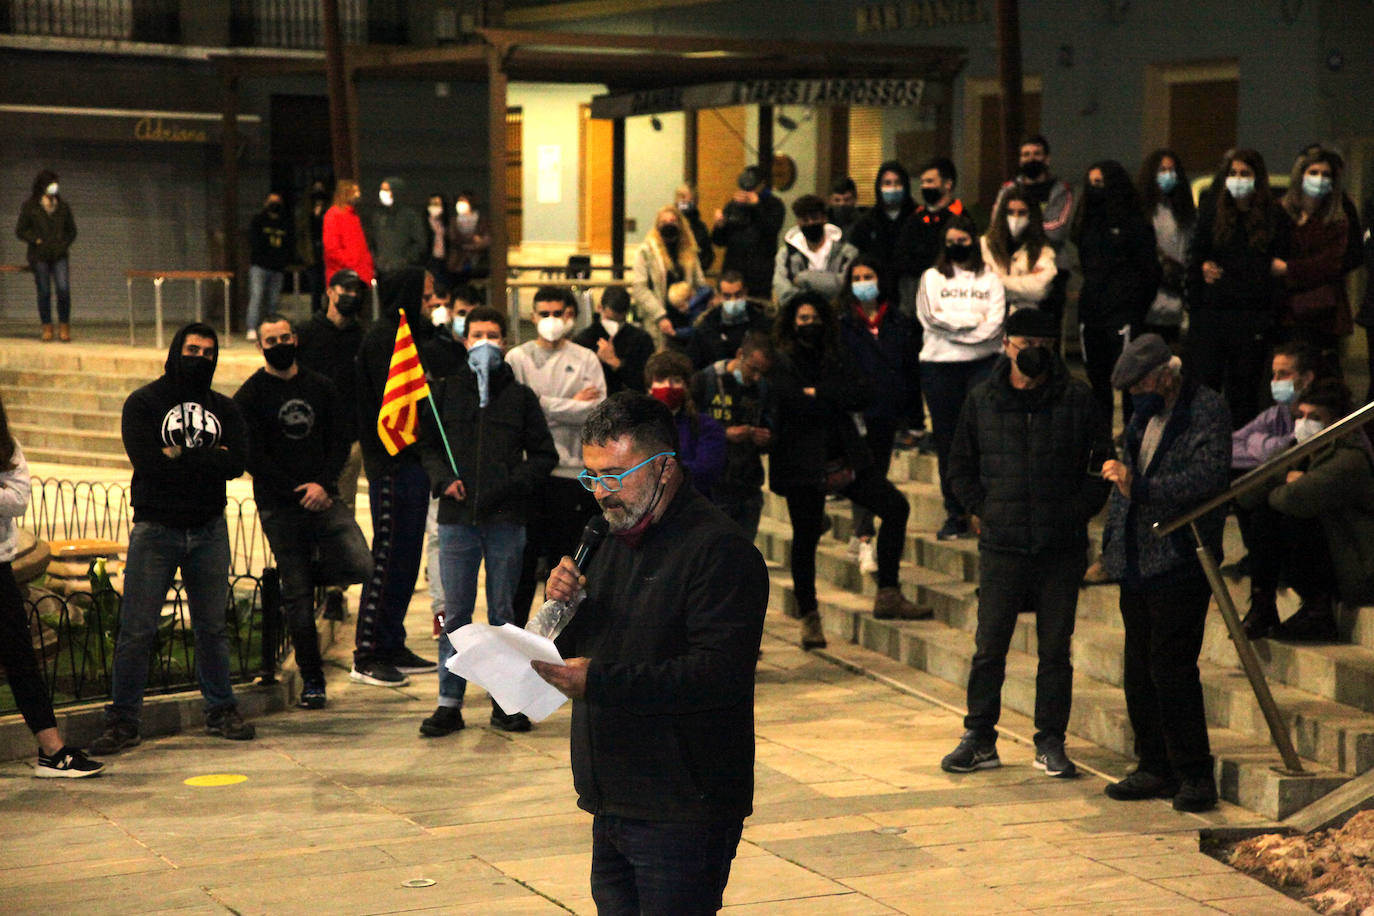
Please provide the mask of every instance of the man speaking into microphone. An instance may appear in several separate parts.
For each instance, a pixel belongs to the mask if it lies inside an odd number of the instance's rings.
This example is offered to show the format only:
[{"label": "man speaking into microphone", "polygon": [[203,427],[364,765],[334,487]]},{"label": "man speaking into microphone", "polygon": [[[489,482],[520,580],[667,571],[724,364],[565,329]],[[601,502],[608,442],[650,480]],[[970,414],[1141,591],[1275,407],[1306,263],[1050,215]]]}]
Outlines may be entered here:
[{"label": "man speaking into microphone", "polygon": [[754,748],[754,673],[770,586],[763,558],[741,530],[685,480],[673,417],[663,404],[642,394],[625,390],[605,400],[588,415],[581,436],[584,471],[578,478],[597,500],[611,532],[580,572],[568,556],[549,575],[547,597],[570,602],[585,587],[585,600],[557,642],[566,666],[531,662],[544,679],[572,698],[571,759],[579,806],[594,815],[591,890],[600,914],[709,914],[719,910],[745,817],[752,811]]}]

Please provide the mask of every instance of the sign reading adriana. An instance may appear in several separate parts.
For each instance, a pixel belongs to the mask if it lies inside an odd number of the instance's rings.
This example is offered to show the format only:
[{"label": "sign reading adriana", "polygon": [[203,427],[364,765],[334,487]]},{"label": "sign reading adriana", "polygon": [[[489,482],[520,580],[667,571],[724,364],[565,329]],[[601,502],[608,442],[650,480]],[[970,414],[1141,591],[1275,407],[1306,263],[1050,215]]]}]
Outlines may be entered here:
[{"label": "sign reading adriana", "polygon": [[166,122],[162,117],[143,117],[136,121],[134,127],[134,136],[138,141],[181,143],[206,143],[208,138],[207,131],[199,127],[190,127],[172,122]]}]

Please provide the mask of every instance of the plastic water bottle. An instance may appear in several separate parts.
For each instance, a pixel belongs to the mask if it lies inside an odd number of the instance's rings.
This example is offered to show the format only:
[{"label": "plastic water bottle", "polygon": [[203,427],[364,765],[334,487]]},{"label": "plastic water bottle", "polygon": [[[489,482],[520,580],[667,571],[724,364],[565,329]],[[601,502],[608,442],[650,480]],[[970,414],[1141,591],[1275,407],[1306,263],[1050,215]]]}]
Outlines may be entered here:
[{"label": "plastic water bottle", "polygon": [[581,590],[572,602],[548,599],[527,623],[524,630],[555,640],[572,620],[585,597],[585,590]]}]

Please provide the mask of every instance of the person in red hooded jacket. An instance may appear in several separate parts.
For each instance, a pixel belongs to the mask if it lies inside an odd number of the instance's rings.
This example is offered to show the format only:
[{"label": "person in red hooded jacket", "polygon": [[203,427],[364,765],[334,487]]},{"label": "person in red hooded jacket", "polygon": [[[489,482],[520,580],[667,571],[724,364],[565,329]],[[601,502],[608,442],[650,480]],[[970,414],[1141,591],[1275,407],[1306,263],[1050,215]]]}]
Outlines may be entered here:
[{"label": "person in red hooded jacket", "polygon": [[333,204],[325,214],[322,235],[325,265],[324,276],[331,277],[339,270],[347,268],[356,272],[364,284],[371,285],[375,271],[373,261],[355,205],[362,195],[357,181],[345,179],[339,181],[336,186]]}]

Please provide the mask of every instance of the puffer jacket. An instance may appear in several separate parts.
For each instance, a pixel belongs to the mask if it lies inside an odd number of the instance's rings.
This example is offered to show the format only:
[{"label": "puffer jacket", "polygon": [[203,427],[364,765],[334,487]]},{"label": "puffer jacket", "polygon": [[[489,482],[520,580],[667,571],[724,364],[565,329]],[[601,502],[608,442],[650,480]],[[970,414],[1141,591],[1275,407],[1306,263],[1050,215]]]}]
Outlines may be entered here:
[{"label": "puffer jacket", "polygon": [[[1220,395],[1185,378],[1183,390],[1175,404],[1148,468],[1138,466],[1141,442],[1148,419],[1137,410],[1125,432],[1122,459],[1133,476],[1129,499],[1113,486],[1110,494],[1102,560],[1105,572],[1133,591],[1204,578],[1196,556],[1194,539],[1186,526],[1162,539],[1154,536],[1152,525],[1171,521],[1227,489],[1231,456],[1231,428],[1229,407]],[[1226,513],[1223,506],[1198,519],[1195,527],[1219,564],[1222,558],[1222,536]]]},{"label": "puffer jacket", "polygon": [[1048,380],[1033,389],[1014,389],[1010,379],[1011,362],[1002,356],[994,365],[990,376],[971,390],[962,411],[947,464],[951,486],[960,503],[981,521],[980,549],[1025,555],[1087,547],[1087,523],[1100,510],[1106,498],[1108,484],[1095,473],[1112,453],[1109,427],[1086,384],[1071,377],[1062,362],[1055,360]]}]

